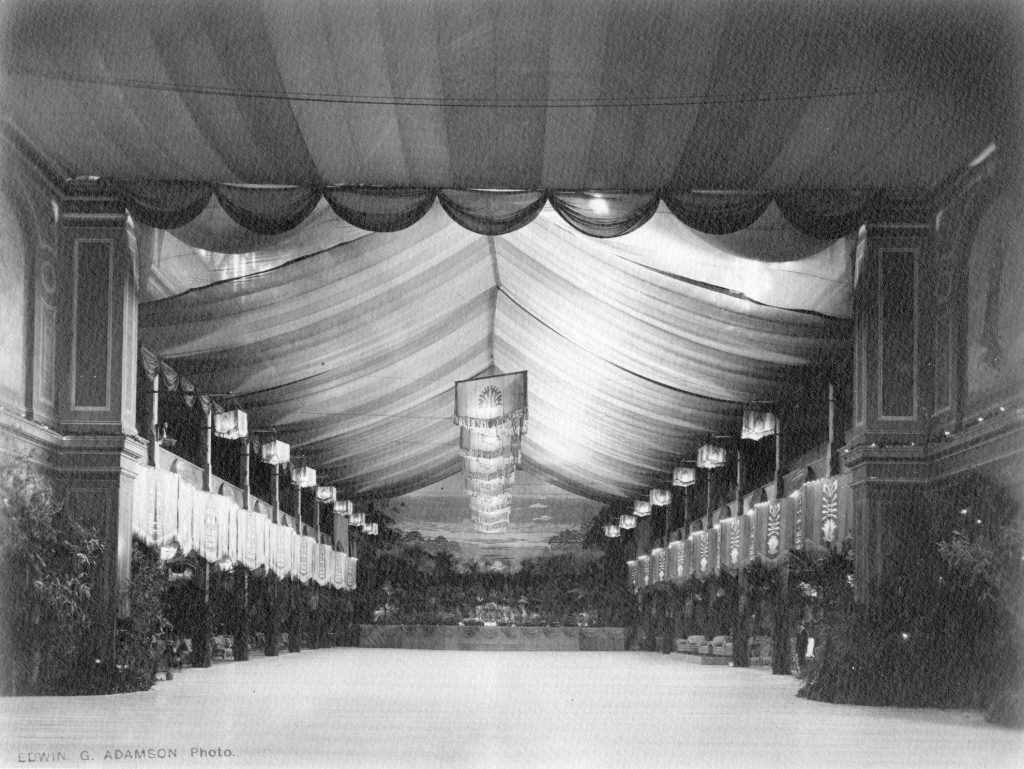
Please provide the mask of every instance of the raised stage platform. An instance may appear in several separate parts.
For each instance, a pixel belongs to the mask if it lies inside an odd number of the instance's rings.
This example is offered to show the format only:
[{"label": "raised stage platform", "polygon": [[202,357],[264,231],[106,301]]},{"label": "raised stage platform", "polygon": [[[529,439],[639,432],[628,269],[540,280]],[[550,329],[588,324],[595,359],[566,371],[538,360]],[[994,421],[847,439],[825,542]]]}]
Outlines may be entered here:
[{"label": "raised stage platform", "polygon": [[622,651],[625,647],[625,629],[614,627],[582,628],[574,627],[462,626],[402,625],[360,625],[359,646],[366,648],[385,648],[500,651]]}]

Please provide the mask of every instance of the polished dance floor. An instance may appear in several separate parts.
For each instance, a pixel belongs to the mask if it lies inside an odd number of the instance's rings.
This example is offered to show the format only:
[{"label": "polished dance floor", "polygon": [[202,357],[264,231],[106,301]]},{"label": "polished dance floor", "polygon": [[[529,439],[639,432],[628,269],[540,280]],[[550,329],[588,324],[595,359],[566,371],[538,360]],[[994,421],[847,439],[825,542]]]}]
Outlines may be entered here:
[{"label": "polished dance floor", "polygon": [[623,652],[478,652],[335,648],[185,670],[147,692],[103,697],[0,699],[0,766],[136,766],[469,767],[587,767],[730,767],[814,767],[1024,767],[1024,734],[986,724],[976,712],[848,707],[809,702],[794,696],[799,682],[761,670],[698,665],[680,655]]}]

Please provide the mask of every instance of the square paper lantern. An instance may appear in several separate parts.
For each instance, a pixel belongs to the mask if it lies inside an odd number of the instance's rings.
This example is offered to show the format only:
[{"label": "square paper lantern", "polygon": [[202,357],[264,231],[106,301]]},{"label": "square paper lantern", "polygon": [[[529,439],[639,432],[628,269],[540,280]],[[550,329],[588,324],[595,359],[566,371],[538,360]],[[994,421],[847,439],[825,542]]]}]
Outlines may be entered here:
[{"label": "square paper lantern", "polygon": [[634,529],[637,524],[636,516],[629,514],[622,514],[619,519],[619,525],[620,529],[627,530]]},{"label": "square paper lantern", "polygon": [[320,486],[319,484],[316,488],[316,497],[319,502],[332,503],[336,500],[336,488],[333,486]]},{"label": "square paper lantern", "polygon": [[649,501],[652,506],[667,506],[671,504],[671,492],[667,489],[651,489],[649,495]]},{"label": "square paper lantern", "polygon": [[651,514],[651,507],[650,502],[642,500],[634,500],[634,514],[638,517],[645,517]]},{"label": "square paper lantern", "polygon": [[349,525],[352,527],[360,527],[364,524],[365,520],[365,514],[352,512],[350,515]]},{"label": "square paper lantern", "polygon": [[620,531],[619,527],[614,524],[608,524],[604,526],[604,533],[606,537],[611,538],[616,538],[620,536]]},{"label": "square paper lantern", "polygon": [[759,440],[765,437],[778,434],[778,425],[776,415],[770,412],[761,412],[746,410],[743,415],[743,421],[741,437],[746,440]]},{"label": "square paper lantern", "polygon": [[309,467],[293,467],[291,472],[292,478],[292,483],[302,488],[311,488],[316,486],[316,469]]},{"label": "square paper lantern", "polygon": [[687,487],[693,486],[696,482],[696,472],[695,468],[687,467],[675,467],[673,474],[672,486]]},{"label": "square paper lantern", "polygon": [[262,461],[268,464],[275,465],[287,464],[290,460],[290,445],[279,440],[275,440],[261,444],[261,457]]},{"label": "square paper lantern", "polygon": [[353,506],[351,500],[335,500],[333,508],[333,513],[341,515],[350,515],[353,511]]},{"label": "square paper lantern", "polygon": [[219,437],[231,440],[241,439],[248,436],[247,416],[246,411],[236,410],[225,411],[214,415],[214,433]]},{"label": "square paper lantern", "polygon": [[697,467],[708,469],[715,469],[726,465],[726,448],[712,444],[705,444],[698,449],[697,463]]}]

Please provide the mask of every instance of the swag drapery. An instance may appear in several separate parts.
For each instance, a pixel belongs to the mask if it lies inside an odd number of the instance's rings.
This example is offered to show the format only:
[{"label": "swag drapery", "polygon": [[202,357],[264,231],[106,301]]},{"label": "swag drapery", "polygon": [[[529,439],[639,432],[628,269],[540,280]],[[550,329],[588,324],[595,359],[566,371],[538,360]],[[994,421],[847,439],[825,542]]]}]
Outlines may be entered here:
[{"label": "swag drapery", "polygon": [[371,232],[394,232],[411,226],[424,216],[436,199],[454,222],[475,233],[490,236],[508,234],[532,222],[548,201],[568,225],[589,236],[600,238],[620,237],[641,227],[655,214],[660,200],[682,224],[707,235],[728,235],[752,225],[774,201],[789,223],[808,236],[821,240],[834,240],[855,231],[880,195],[874,190],[814,190],[775,195],[766,192],[686,191],[661,190],[648,192],[599,191],[528,191],[389,188],[346,186],[312,188],[296,187],[263,187],[171,181],[109,181],[110,185],[136,220],[157,229],[177,229],[198,218],[214,197],[230,218],[245,229],[264,235],[280,234],[296,227],[313,211],[322,197],[338,217],[352,225]]}]

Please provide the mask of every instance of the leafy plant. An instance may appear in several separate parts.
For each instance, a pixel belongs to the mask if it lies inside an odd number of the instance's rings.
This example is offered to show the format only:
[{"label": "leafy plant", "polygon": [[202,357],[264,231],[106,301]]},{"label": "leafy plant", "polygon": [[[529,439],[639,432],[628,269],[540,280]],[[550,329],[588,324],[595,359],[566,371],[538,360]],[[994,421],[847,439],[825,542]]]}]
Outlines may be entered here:
[{"label": "leafy plant", "polygon": [[0,468],[0,632],[0,692],[7,694],[62,693],[74,680],[75,666],[85,654],[90,622],[92,587],[102,548],[96,534],[69,515],[58,502],[51,485],[36,469],[19,460]]}]

